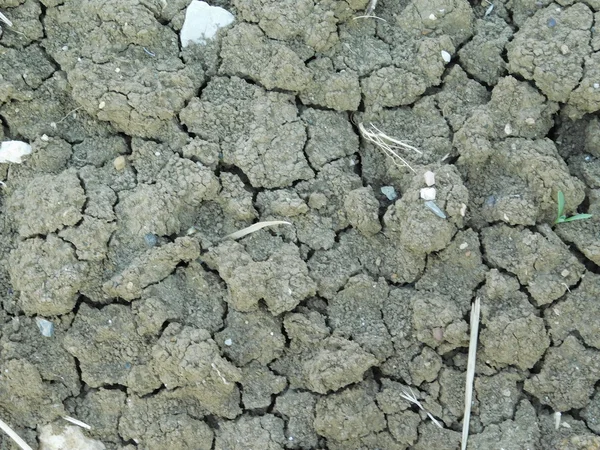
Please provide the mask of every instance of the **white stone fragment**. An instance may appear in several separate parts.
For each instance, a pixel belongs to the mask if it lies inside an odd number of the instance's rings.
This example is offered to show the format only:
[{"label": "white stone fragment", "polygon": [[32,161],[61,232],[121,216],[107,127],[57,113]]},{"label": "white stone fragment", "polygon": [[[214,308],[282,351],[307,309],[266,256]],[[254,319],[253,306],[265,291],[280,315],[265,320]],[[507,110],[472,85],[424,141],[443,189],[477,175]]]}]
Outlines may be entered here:
[{"label": "white stone fragment", "polygon": [[449,63],[451,61],[451,57],[450,53],[444,50],[442,50],[441,53],[441,55],[443,59],[446,63]]},{"label": "white stone fragment", "polygon": [[427,187],[429,188],[422,188],[420,191],[420,195],[423,200],[435,200],[436,196],[436,189],[432,187]]},{"label": "white stone fragment", "polygon": [[382,194],[383,194],[391,201],[395,200],[397,198],[397,194],[393,186],[382,186],[380,190],[381,190]]},{"label": "white stone fragment", "polygon": [[40,427],[39,439],[41,450],[105,450],[105,445],[100,441],[91,439],[85,436],[80,428],[76,426],[70,426],[60,427],[50,424]]},{"label": "white stone fragment", "polygon": [[36,323],[41,334],[45,337],[52,337],[54,333],[54,324],[51,322],[45,319],[38,317],[36,319]]},{"label": "white stone fragment", "polygon": [[435,175],[433,172],[429,171],[428,171],[424,173],[424,179],[427,186],[430,187],[434,185],[435,183]]},{"label": "white stone fragment", "polygon": [[224,343],[227,346],[232,346],[233,342],[232,343],[232,339],[229,338],[225,340]]},{"label": "white stone fragment", "polygon": [[232,23],[235,18],[230,12],[220,7],[214,7],[209,5],[203,1],[193,0],[186,9],[185,19],[180,34],[180,39],[182,47],[186,47],[191,43],[206,44],[206,42],[214,37],[219,29]]},{"label": "white stone fragment", "polygon": [[22,163],[22,156],[31,154],[32,149],[30,145],[24,142],[20,141],[5,141],[0,144],[0,163]]},{"label": "white stone fragment", "polygon": [[506,135],[511,135],[512,133],[512,125],[511,127],[510,123],[507,123],[504,128],[504,131]]}]

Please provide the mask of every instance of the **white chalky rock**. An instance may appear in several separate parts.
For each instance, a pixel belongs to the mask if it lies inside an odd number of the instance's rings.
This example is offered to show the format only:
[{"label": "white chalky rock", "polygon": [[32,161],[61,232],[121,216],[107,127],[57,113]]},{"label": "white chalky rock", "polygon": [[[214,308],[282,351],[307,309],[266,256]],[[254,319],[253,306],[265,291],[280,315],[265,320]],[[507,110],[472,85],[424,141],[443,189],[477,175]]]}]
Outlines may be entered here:
[{"label": "white chalky rock", "polygon": [[186,47],[191,43],[206,44],[206,42],[214,37],[219,29],[232,23],[235,18],[230,12],[220,7],[214,7],[209,5],[203,1],[193,0],[186,9],[185,19],[180,34],[180,38],[182,47]]},{"label": "white chalky rock", "polygon": [[441,55],[443,59],[446,63],[449,63],[451,60],[451,56],[449,52],[442,50],[441,53]]},{"label": "white chalky rock", "polygon": [[427,186],[430,187],[434,185],[435,183],[435,175],[433,172],[429,171],[428,171],[424,173],[424,179]]},{"label": "white chalky rock", "polygon": [[105,450],[106,448],[102,442],[88,438],[84,435],[80,428],[75,426],[64,426],[62,429],[58,426],[53,427],[51,423],[40,428],[40,434],[39,438],[40,444],[40,450]]},{"label": "white chalky rock", "polygon": [[31,154],[32,149],[30,145],[24,142],[20,141],[5,141],[0,144],[0,163],[22,163],[22,156]]},{"label": "white chalky rock", "polygon": [[420,195],[423,200],[435,200],[436,196],[436,189],[431,187],[427,187],[429,188],[422,188],[420,191]]}]

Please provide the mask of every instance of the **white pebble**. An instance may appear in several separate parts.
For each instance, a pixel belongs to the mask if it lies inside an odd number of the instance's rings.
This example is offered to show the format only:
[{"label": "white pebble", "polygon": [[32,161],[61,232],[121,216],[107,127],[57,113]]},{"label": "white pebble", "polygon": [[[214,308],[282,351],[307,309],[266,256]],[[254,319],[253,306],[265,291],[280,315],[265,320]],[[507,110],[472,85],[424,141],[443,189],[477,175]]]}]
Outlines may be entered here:
[{"label": "white pebble", "polygon": [[512,125],[511,127],[510,123],[507,123],[504,128],[504,131],[506,135],[511,135],[512,133]]},{"label": "white pebble", "polygon": [[435,183],[435,175],[433,172],[429,171],[428,171],[424,173],[424,177],[426,185],[429,187],[433,186]]},{"label": "white pebble", "polygon": [[596,89],[600,88],[600,84],[599,83],[595,83],[594,82],[593,87]]},{"label": "white pebble", "polygon": [[437,18],[436,17],[433,13],[431,14],[430,14],[428,18],[433,21],[435,21]]},{"label": "white pebble", "polygon": [[534,125],[536,123],[535,119],[530,117],[531,118],[527,118],[525,121],[527,125]]},{"label": "white pebble", "polygon": [[49,137],[45,134],[44,133],[41,137],[41,140],[46,142],[49,141]]},{"label": "white pebble", "polygon": [[125,157],[121,155],[116,158],[115,159],[113,162],[114,168],[118,171],[120,171],[124,169],[126,165],[126,161]]},{"label": "white pebble", "polygon": [[223,8],[209,5],[203,1],[194,0],[187,6],[184,22],[180,34],[180,38],[182,47],[186,47],[191,43],[206,44],[207,40],[211,40],[216,34],[219,29],[232,23],[235,19],[233,15]]},{"label": "white pebble", "polygon": [[461,244],[460,244],[459,248],[462,250],[466,249],[468,247],[468,243],[464,242]]},{"label": "white pebble", "polygon": [[118,73],[119,73],[121,69],[117,67],[116,69],[115,67],[115,72]]},{"label": "white pebble", "polygon": [[98,106],[99,109],[103,109],[106,105],[107,104],[103,101],[101,101]]},{"label": "white pebble", "polygon": [[420,191],[420,195],[423,200],[435,200],[436,196],[436,189],[432,187],[427,187],[429,188],[422,188]]},{"label": "white pebble", "polygon": [[467,209],[467,205],[463,203],[460,210],[460,215],[463,217],[465,217]]},{"label": "white pebble", "polygon": [[54,327],[53,323],[45,319],[37,317],[36,319],[36,323],[39,329],[41,334],[45,337],[52,337],[54,333]]},{"label": "white pebble", "polygon": [[22,158],[23,156],[31,154],[32,150],[30,145],[24,142],[20,141],[5,141],[0,144],[0,163],[15,163],[19,164],[22,163]]},{"label": "white pebble", "polygon": [[443,59],[446,63],[449,63],[451,60],[451,56],[449,52],[442,50],[441,53],[441,55]]},{"label": "white pebble", "polygon": [[382,186],[381,188],[381,192],[391,201],[395,200],[397,198],[397,194],[393,186]]},{"label": "white pebble", "polygon": [[229,338],[225,340],[224,343],[227,346],[231,346],[232,344],[232,339]]}]

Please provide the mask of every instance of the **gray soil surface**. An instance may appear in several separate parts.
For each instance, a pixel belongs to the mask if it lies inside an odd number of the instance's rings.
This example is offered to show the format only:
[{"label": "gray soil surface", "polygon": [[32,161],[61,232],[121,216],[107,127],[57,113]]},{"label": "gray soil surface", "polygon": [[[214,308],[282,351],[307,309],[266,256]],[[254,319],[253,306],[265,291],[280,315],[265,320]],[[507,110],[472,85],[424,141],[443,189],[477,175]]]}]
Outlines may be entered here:
[{"label": "gray soil surface", "polygon": [[[460,449],[472,301],[478,297],[482,304],[468,450],[600,450],[600,32],[600,0],[494,0],[378,0],[373,17],[363,17],[368,0],[215,0],[236,17],[209,42],[181,47],[179,35],[190,0],[0,0],[0,11],[14,22],[0,33],[0,139],[30,142],[33,152],[20,164],[0,163],[0,417],[37,450],[278,450],[429,450]],[[398,163],[360,134],[371,126],[422,151],[398,150],[410,168]],[[236,240],[225,237],[258,221],[284,220],[292,224],[267,227]],[[558,193],[564,194],[567,215],[593,213],[590,219],[556,224]],[[423,199],[427,171],[435,173],[433,205]],[[91,425],[89,431],[69,425],[67,415]],[[0,450],[19,448],[0,433]],[[423,408],[405,400],[411,392]]]}]

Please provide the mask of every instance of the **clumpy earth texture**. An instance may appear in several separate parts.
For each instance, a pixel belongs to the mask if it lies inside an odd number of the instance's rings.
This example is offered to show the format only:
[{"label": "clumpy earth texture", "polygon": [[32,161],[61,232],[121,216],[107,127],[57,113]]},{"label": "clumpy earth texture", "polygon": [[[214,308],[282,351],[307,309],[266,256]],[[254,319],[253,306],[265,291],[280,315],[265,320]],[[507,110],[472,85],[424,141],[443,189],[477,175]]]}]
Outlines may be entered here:
[{"label": "clumpy earth texture", "polygon": [[[599,1],[445,0],[216,0],[212,5],[230,11],[234,20],[211,38],[183,46],[179,37],[190,0],[0,0],[0,11],[13,22],[0,31],[0,141],[25,141],[33,150],[21,163],[0,163],[0,417],[34,449],[146,450],[403,450],[460,449],[472,303],[479,297],[481,312],[468,449],[528,449],[587,450],[600,448],[600,8]],[[589,218],[556,224],[559,197],[564,197],[564,216],[591,213]],[[230,234],[264,221],[285,221],[236,238]],[[9,437],[0,433],[0,449],[18,449]],[[90,425],[86,430],[63,419],[70,416]]]}]

